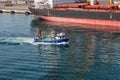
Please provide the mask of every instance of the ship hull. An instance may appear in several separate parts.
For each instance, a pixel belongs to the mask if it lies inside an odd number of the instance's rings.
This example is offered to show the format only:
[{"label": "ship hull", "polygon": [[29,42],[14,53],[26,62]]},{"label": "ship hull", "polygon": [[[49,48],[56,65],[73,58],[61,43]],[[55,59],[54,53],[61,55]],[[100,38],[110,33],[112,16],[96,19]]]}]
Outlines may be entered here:
[{"label": "ship hull", "polygon": [[[105,27],[101,27],[104,29],[116,32],[120,32],[120,17],[117,16],[120,16],[120,13],[116,12],[102,12],[90,11],[74,10],[62,10],[46,9],[39,9],[29,8],[31,12],[37,15],[38,17],[38,18],[48,21],[58,22],[69,23],[81,24],[94,25],[104,26]],[[88,27],[90,28],[94,28],[96,27]],[[96,28],[98,29],[102,30],[101,29],[101,28]]]},{"label": "ship hull", "polygon": [[90,11],[86,10],[85,12],[85,10],[75,9],[65,9],[61,10],[57,9],[37,9],[29,7],[29,10],[34,14],[42,16],[51,16],[58,17],[71,18],[75,18],[90,19],[105,20],[115,20],[113,21],[117,20],[115,21],[120,21],[120,16],[119,18],[120,14],[119,12],[107,11],[102,11],[104,12],[100,11]]}]

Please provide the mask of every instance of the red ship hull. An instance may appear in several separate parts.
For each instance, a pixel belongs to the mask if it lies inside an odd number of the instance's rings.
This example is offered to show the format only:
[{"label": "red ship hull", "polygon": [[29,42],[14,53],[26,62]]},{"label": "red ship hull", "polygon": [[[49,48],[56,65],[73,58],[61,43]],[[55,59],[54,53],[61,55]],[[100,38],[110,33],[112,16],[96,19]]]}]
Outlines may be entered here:
[{"label": "red ship hull", "polygon": [[[81,24],[90,25],[88,26],[84,26],[84,28],[89,28],[103,31],[116,32],[120,32],[120,21],[105,20],[99,20],[91,19],[87,19],[73,18],[68,18],[58,17],[44,16],[39,16],[39,18],[47,21],[58,22],[66,23]],[[81,25],[80,27],[82,27]],[[92,26],[93,25],[95,26]]]}]

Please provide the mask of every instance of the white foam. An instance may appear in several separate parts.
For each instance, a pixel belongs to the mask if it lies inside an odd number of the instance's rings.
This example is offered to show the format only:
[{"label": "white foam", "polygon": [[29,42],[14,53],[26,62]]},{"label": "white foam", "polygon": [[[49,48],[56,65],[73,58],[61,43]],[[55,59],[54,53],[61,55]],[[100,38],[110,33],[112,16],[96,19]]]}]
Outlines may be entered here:
[{"label": "white foam", "polygon": [[50,45],[64,45],[69,44],[69,42],[65,42],[57,43],[50,43],[38,42],[34,42],[31,44],[37,45],[37,44]]},{"label": "white foam", "polygon": [[1,39],[0,37],[0,42],[7,42],[10,43],[8,42],[15,43],[24,43],[33,44],[34,39],[32,38],[34,37],[2,37]]}]

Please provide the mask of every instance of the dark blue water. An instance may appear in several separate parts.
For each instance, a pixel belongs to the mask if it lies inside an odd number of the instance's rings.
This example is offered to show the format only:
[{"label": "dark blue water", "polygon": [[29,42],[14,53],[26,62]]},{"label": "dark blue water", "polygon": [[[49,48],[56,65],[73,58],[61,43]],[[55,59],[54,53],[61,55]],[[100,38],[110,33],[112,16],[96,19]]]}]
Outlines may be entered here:
[{"label": "dark blue water", "polygon": [[[104,33],[99,31],[87,29],[83,29],[76,26],[72,26],[65,24],[57,23],[45,22],[35,19],[35,16],[19,14],[13,14],[15,15],[7,14],[0,14],[0,80],[120,80],[120,35],[118,34]],[[52,32],[56,33],[61,32],[65,32],[66,34],[70,39],[70,44],[65,46],[63,45],[59,46],[49,45],[36,45],[32,44],[33,38],[36,34],[37,29],[41,29],[43,35],[48,35]]]}]

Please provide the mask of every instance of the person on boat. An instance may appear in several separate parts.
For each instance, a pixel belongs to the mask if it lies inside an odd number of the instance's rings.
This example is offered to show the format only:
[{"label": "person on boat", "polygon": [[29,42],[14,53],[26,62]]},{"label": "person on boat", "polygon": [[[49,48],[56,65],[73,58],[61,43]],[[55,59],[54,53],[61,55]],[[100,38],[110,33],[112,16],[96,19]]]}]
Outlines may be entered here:
[{"label": "person on boat", "polygon": [[65,33],[59,33],[58,35],[57,33],[56,39],[65,39]]},{"label": "person on boat", "polygon": [[38,40],[42,39],[41,38],[41,30],[38,30],[37,33]]}]

